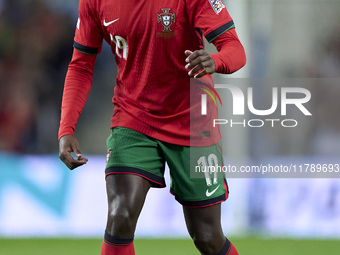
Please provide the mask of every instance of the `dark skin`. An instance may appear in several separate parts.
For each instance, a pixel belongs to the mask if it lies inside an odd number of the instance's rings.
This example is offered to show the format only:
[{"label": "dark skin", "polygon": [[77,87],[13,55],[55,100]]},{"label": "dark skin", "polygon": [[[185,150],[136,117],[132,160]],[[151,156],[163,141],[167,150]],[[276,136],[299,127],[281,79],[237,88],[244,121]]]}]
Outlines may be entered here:
[{"label": "dark skin", "polygon": [[[118,175],[109,175],[106,179],[106,186],[108,201],[108,217],[106,231],[113,236],[124,238],[130,238],[134,236],[137,221],[145,201],[146,196],[151,186],[151,182],[137,175],[116,174]],[[183,207],[183,210],[188,231],[200,253],[206,255],[217,255],[222,248],[225,242],[225,238],[222,231],[220,219],[221,215],[221,204],[215,205],[203,208],[195,208]],[[214,73],[216,68],[214,61],[211,57],[205,50],[191,51],[187,50],[184,54],[188,57],[185,60],[186,64],[185,69],[189,70],[188,75],[197,78],[203,77],[204,75]],[[71,171],[72,170],[82,165],[87,163],[88,159],[84,157],[80,151],[77,139],[71,135],[64,135],[59,142],[59,157]],[[72,158],[71,151],[75,154],[76,158]]]},{"label": "dark skin", "polygon": [[207,74],[212,74],[215,72],[216,68],[215,63],[211,56],[204,50],[197,50],[193,52],[189,50],[185,50],[185,54],[187,57],[185,61],[188,63],[185,67],[187,70],[191,70],[188,73],[189,76],[193,76],[197,79],[202,77]]},{"label": "dark skin", "polygon": [[[70,170],[72,170],[82,165],[87,163],[88,159],[83,157],[82,153],[80,152],[78,140],[72,135],[65,135],[60,139],[59,144],[59,157]],[[71,152],[73,152],[77,158],[75,159],[72,157]]]}]

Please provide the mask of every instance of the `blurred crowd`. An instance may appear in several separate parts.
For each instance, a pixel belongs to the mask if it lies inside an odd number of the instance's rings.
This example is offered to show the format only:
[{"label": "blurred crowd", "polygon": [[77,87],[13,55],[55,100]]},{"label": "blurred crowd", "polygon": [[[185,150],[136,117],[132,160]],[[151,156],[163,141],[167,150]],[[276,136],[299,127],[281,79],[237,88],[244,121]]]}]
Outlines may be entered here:
[{"label": "blurred crowd", "polygon": [[60,102],[63,86],[63,81],[72,53],[72,46],[74,30],[74,22],[68,13],[57,11],[42,0],[2,0],[0,4],[0,151],[27,153],[47,153],[56,151],[56,147],[50,145],[55,143],[60,111]]}]

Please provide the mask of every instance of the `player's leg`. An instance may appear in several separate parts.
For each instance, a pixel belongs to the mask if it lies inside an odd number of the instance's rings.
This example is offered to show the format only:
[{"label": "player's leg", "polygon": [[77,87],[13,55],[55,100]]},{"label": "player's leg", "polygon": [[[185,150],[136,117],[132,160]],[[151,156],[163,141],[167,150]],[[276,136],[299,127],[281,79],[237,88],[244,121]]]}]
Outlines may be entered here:
[{"label": "player's leg", "polygon": [[106,177],[106,185],[108,201],[108,217],[104,240],[102,248],[102,255],[133,255],[134,253],[133,241],[136,224],[144,203],[146,195],[152,185],[151,182],[137,175],[123,174],[113,174]]},{"label": "player's leg", "polygon": [[171,184],[171,191],[175,196],[176,200],[182,204],[188,230],[196,246],[201,253],[205,255],[238,255],[237,251],[224,236],[222,231],[220,219],[221,217],[221,208],[220,203],[224,201],[228,198],[228,187],[223,172],[213,171],[214,170],[222,169],[223,164],[221,144],[217,144],[205,147],[186,147],[170,144],[162,143],[162,148],[167,162],[170,168]]},{"label": "player's leg", "polygon": [[108,217],[106,229],[106,232],[113,236],[117,236],[121,238],[129,238],[133,237],[137,220],[143,206],[147,193],[151,186],[151,182],[137,175],[122,174],[122,175],[116,174],[118,175],[109,175],[106,180],[106,185],[108,201]]},{"label": "player's leg", "polygon": [[183,208],[185,219],[189,233],[193,240],[197,248],[202,254],[207,255],[237,255],[238,253],[236,249],[224,235],[222,230],[220,221],[221,217],[221,203],[218,204],[201,208],[192,208],[183,206]]},{"label": "player's leg", "polygon": [[106,179],[106,183],[108,202],[108,217],[104,240],[102,248],[102,255],[134,255],[133,239],[137,221],[145,200],[146,195],[150,187],[165,187],[164,175],[164,159],[157,142],[153,139],[133,130],[126,128],[114,128],[111,132],[111,136],[107,139],[108,155],[107,153]]}]

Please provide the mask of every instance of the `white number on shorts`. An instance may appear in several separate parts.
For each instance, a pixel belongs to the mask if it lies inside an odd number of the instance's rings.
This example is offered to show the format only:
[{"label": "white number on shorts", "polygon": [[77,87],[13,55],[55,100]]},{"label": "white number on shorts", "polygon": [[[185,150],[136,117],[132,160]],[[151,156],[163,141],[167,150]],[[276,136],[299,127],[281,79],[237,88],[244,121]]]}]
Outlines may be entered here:
[{"label": "white number on shorts", "polygon": [[[207,185],[207,186],[211,186],[213,184],[217,184],[218,182],[218,159],[216,155],[215,154],[211,154],[208,156],[208,160],[205,156],[200,157],[197,161],[197,164],[204,173]],[[213,172],[213,178],[212,180],[211,175]]]}]

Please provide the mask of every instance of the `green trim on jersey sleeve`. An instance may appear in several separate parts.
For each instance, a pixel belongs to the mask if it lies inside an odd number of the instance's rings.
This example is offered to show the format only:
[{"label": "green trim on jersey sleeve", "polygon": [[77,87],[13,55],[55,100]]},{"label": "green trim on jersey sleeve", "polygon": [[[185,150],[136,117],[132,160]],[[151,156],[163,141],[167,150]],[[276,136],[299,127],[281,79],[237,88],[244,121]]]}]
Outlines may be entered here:
[{"label": "green trim on jersey sleeve", "polygon": [[205,36],[208,42],[210,43],[219,36],[229,30],[235,28],[235,25],[232,19],[231,21],[223,25],[211,32]]},{"label": "green trim on jersey sleeve", "polygon": [[234,24],[233,26],[232,26],[229,28],[225,30],[221,33],[216,36],[212,39],[210,39],[212,40],[208,42],[210,43],[222,34],[229,30],[236,27],[235,26]]},{"label": "green trim on jersey sleeve", "polygon": [[98,53],[98,49],[100,48],[93,48],[85,46],[82,45],[74,41],[73,47],[80,52],[81,52],[88,55],[95,55]]}]

